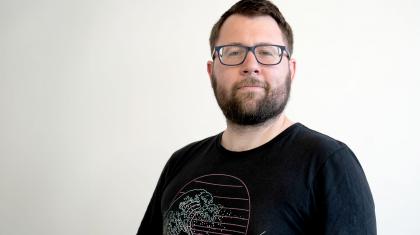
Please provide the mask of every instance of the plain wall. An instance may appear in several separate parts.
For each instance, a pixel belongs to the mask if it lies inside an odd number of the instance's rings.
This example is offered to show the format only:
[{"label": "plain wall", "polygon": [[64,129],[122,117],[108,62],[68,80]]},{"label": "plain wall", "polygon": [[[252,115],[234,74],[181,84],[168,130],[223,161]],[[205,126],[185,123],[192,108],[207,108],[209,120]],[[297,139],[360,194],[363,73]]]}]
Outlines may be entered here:
[{"label": "plain wall", "polygon": [[[159,0],[136,1],[52,0],[0,0],[0,234],[14,235],[21,234],[135,234],[164,164],[173,152],[191,142],[221,132],[225,126],[224,118],[215,101],[206,71],[206,61],[210,59],[208,39],[211,26],[235,1]],[[378,234],[420,234],[418,219],[420,193],[419,108],[420,2],[415,0],[293,1],[275,1],[294,30],[297,76],[293,84],[291,98],[286,112],[292,119],[347,143],[355,152],[363,166],[371,187],[376,204]]]}]

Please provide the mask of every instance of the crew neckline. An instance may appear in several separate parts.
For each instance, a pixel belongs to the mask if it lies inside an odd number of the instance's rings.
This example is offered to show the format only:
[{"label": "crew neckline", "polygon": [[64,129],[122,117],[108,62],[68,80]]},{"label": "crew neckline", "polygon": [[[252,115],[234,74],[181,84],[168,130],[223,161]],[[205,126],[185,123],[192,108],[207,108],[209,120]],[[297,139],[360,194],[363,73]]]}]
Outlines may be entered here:
[{"label": "crew neckline", "polygon": [[267,142],[257,147],[248,150],[242,151],[235,151],[229,150],[222,146],[221,142],[222,138],[222,136],[224,132],[219,133],[216,138],[216,143],[217,147],[222,153],[234,156],[244,156],[258,152],[276,143],[282,139],[287,135],[296,129],[302,126],[302,124],[298,122],[296,122],[284,130],[276,136]]}]

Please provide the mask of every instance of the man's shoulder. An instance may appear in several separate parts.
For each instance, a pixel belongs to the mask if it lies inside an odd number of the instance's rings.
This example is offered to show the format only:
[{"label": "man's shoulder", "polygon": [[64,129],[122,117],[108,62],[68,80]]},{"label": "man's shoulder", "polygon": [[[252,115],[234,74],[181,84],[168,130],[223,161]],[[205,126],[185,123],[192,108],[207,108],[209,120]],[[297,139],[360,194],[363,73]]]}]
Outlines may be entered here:
[{"label": "man's shoulder", "polygon": [[220,134],[218,134],[190,143],[179,149],[174,152],[169,160],[171,162],[177,162],[185,160],[187,160],[196,153],[198,152],[202,152],[216,144],[217,144],[217,141]]},{"label": "man's shoulder", "polygon": [[350,148],[344,143],[328,135],[314,130],[302,125],[301,124],[299,129],[295,134],[295,138],[292,139],[292,143],[288,149],[290,152],[294,152],[294,159],[298,159],[303,163],[307,163],[309,167],[313,168],[315,172],[321,172],[320,168],[327,172],[355,171],[360,172],[360,164],[356,156]]},{"label": "man's shoulder", "polygon": [[182,155],[192,151],[195,151],[199,149],[206,148],[212,145],[217,143],[217,140],[220,134],[218,134],[196,141],[193,142],[188,144],[174,152],[174,154]]},{"label": "man's shoulder", "polygon": [[312,129],[307,127],[304,125],[299,123],[298,125],[299,127],[294,136],[293,141],[297,146],[304,151],[315,152],[321,152],[328,155],[339,150],[344,148],[348,148],[346,144],[328,135]]}]

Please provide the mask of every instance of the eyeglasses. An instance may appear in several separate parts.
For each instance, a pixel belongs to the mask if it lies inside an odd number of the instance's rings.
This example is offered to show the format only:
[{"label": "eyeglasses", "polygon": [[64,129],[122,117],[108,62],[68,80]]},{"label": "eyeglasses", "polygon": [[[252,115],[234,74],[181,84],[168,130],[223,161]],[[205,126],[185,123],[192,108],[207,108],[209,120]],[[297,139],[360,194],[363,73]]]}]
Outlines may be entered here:
[{"label": "eyeglasses", "polygon": [[232,66],[240,65],[244,62],[249,51],[253,53],[258,63],[265,65],[275,65],[279,64],[282,60],[283,55],[286,51],[286,56],[290,57],[290,53],[285,46],[275,45],[258,45],[250,47],[245,46],[241,45],[224,45],[220,46],[216,46],[214,50],[213,56],[213,60],[216,52],[218,56],[220,61],[223,65]]}]

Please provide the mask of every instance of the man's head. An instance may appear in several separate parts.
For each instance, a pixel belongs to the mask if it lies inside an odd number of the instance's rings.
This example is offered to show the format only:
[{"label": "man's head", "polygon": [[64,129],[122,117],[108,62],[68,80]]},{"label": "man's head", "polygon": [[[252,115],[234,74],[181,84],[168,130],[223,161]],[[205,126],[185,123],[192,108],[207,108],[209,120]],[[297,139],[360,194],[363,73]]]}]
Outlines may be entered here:
[{"label": "man's head", "polygon": [[210,38],[209,38],[211,53],[213,53],[216,41],[217,41],[220,34],[220,30],[226,20],[232,15],[236,14],[250,17],[261,16],[270,16],[275,20],[282,32],[283,36],[286,41],[288,50],[292,55],[293,51],[293,32],[290,26],[285,19],[279,10],[274,4],[269,1],[265,0],[242,0],[233,5],[228,11],[226,11],[214,25],[211,31]]},{"label": "man's head", "polygon": [[242,0],[230,8],[213,27],[210,38],[213,60],[208,62],[207,67],[216,99],[225,116],[229,122],[241,125],[258,125],[276,117],[282,113],[287,103],[290,91],[290,87],[295,71],[295,61],[291,57],[293,41],[292,30],[279,11],[271,2],[264,0]]}]

